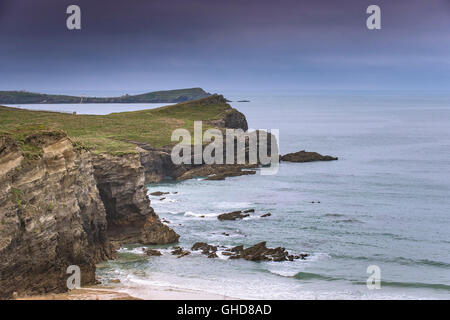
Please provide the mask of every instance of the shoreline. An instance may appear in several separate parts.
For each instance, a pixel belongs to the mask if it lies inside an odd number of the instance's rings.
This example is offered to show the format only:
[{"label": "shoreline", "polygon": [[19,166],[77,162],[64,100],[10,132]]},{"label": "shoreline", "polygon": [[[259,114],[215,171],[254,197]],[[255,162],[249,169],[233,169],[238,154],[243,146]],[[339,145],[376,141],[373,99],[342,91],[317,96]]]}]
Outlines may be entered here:
[{"label": "shoreline", "polygon": [[[14,300],[239,300],[239,299],[207,292],[163,286],[150,285],[139,289],[125,286],[121,287],[101,285],[98,285],[76,289],[63,293],[38,295],[32,296],[19,297]],[[145,298],[136,297],[128,292],[134,290],[142,290],[142,291]]]}]

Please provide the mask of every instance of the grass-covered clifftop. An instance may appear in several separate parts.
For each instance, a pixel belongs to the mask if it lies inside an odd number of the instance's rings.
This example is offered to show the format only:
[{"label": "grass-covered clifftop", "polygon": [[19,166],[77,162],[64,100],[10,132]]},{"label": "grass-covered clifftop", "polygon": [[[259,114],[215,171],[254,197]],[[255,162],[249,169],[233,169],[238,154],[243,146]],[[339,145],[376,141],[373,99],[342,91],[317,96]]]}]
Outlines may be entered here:
[{"label": "grass-covered clifftop", "polygon": [[37,93],[22,91],[0,91],[0,104],[76,104],[81,102],[86,103],[175,103],[195,100],[207,97],[212,95],[200,88],[190,88],[188,89],[183,89],[153,92],[136,95],[126,95],[119,97],[86,97],[63,95],[54,95]]},{"label": "grass-covered clifftop", "polygon": [[[96,153],[104,153],[119,154],[136,152],[136,145],[130,142],[145,143],[157,147],[170,146],[177,142],[170,142],[172,131],[178,128],[184,128],[190,130],[193,134],[193,122],[197,120],[210,121],[222,119],[233,110],[222,96],[216,95],[197,100],[154,109],[119,113],[114,113],[107,115],[75,115],[64,113],[40,111],[34,111],[0,106],[0,135],[6,135],[12,137],[21,144],[22,151],[30,155],[37,150],[27,146],[26,140],[29,135],[48,130],[63,131],[76,143],[81,147],[85,147]],[[206,124],[203,129],[209,129]]]}]

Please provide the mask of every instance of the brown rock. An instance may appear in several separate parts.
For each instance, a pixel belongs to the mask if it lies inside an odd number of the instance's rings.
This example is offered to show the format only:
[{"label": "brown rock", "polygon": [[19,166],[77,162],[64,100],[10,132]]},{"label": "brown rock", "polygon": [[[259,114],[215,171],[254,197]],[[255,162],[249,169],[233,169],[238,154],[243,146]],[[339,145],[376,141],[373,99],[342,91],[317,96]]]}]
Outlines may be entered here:
[{"label": "brown rock", "polygon": [[249,216],[249,214],[243,214],[242,211],[232,211],[234,212],[226,213],[222,214],[218,216],[218,218],[220,221],[229,220],[233,220],[242,219]]},{"label": "brown rock", "polygon": [[155,196],[159,196],[167,194],[169,194],[169,192],[165,192],[158,191],[150,193],[150,195]]},{"label": "brown rock", "polygon": [[149,256],[160,256],[162,255],[160,251],[158,250],[152,249],[150,248],[146,250],[145,253]]},{"label": "brown rock", "polygon": [[261,215],[261,218],[267,217],[271,216],[271,213],[268,213]]},{"label": "brown rock", "polygon": [[110,239],[115,242],[122,243],[165,244],[177,242],[179,237],[172,229],[162,223],[154,211],[150,206],[150,201],[147,195],[147,190],[145,186],[145,180],[144,169],[141,164],[139,154],[128,154],[120,156],[102,154],[93,156],[94,168],[94,174],[101,199],[105,205],[108,227],[107,232]]},{"label": "brown rock", "polygon": [[327,161],[338,160],[338,158],[326,155],[327,156],[320,155],[319,153],[313,152],[307,152],[304,150],[293,153],[290,153],[282,156],[281,155],[280,160],[290,162],[304,162],[323,161]]}]

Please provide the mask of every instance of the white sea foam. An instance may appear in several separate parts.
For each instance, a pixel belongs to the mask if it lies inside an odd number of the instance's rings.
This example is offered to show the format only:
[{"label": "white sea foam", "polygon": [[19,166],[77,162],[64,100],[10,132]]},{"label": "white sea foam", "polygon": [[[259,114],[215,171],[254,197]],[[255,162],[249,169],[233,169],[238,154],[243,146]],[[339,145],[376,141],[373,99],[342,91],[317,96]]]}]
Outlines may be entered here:
[{"label": "white sea foam", "polygon": [[197,213],[189,211],[188,211],[184,213],[184,216],[189,217],[206,218],[214,218],[218,216],[220,214],[216,213]]},{"label": "white sea foam", "polygon": [[214,206],[215,207],[221,209],[239,209],[250,208],[252,204],[251,202],[230,202],[224,201],[226,202],[218,202],[213,204]]}]

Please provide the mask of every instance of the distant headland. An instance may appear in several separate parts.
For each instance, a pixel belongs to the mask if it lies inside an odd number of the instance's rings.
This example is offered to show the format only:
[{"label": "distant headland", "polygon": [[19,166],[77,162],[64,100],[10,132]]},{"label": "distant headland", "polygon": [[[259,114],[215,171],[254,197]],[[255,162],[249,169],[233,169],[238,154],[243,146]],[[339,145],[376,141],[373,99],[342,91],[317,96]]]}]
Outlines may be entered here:
[{"label": "distant headland", "polygon": [[187,89],[182,89],[152,92],[136,95],[128,95],[128,94],[118,97],[88,97],[80,96],[58,95],[36,93],[25,91],[0,91],[0,104],[67,104],[90,103],[176,103],[200,99],[210,96],[212,95],[201,88],[189,88]]}]

